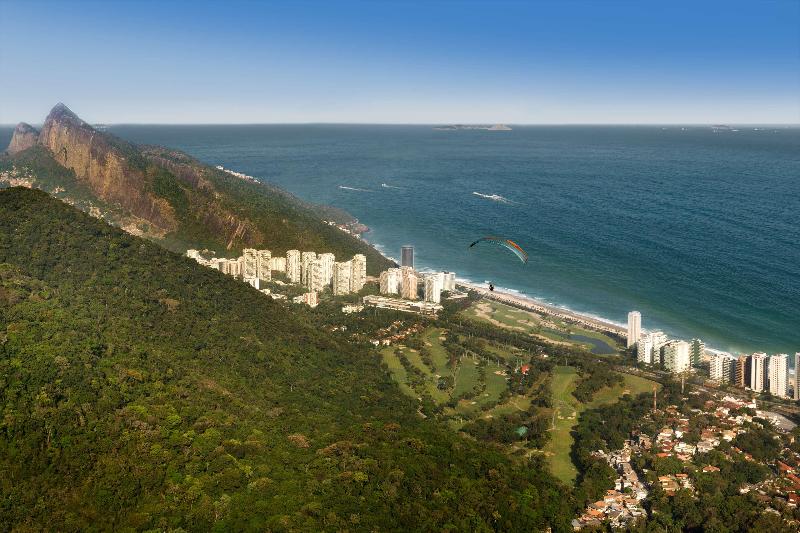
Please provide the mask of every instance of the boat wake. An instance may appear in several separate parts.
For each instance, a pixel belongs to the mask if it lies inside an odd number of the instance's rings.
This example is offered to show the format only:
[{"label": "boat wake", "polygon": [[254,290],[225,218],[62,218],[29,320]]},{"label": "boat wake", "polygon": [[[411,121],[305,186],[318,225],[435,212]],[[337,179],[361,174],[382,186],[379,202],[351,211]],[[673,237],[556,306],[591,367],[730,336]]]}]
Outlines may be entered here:
[{"label": "boat wake", "polygon": [[510,204],[517,204],[517,203],[502,196],[497,194],[486,194],[474,191],[473,194],[474,195],[487,199],[501,203]]},{"label": "boat wake", "polygon": [[401,190],[403,190],[403,187],[396,186],[387,184],[386,183],[382,183],[381,186],[383,188]]},{"label": "boat wake", "polygon": [[374,192],[368,189],[367,189],[352,187],[341,185],[337,188],[341,189],[359,192]]}]

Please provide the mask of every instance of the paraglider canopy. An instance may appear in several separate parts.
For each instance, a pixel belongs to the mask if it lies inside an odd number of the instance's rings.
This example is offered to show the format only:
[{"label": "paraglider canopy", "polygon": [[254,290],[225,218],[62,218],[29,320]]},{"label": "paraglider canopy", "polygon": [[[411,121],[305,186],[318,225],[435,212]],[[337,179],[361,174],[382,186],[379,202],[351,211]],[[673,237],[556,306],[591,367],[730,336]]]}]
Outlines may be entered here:
[{"label": "paraglider canopy", "polygon": [[486,242],[501,246],[507,249],[516,255],[523,263],[527,264],[528,260],[528,254],[517,244],[514,241],[494,236],[487,236],[479,239],[470,244],[470,248],[473,247],[479,243]]}]

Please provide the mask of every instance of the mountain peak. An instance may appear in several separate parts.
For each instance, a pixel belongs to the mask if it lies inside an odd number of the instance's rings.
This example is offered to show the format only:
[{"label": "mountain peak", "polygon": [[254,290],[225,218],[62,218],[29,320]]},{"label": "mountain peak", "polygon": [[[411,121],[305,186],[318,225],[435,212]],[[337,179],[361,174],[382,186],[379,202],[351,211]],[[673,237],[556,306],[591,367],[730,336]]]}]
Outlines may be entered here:
[{"label": "mountain peak", "polygon": [[53,121],[65,121],[74,123],[80,126],[88,126],[88,124],[81,119],[64,104],[59,102],[51,110],[45,121],[45,123]]},{"label": "mountain peak", "polygon": [[32,127],[31,125],[21,121],[16,127],[13,133],[12,138],[7,149],[7,152],[12,155],[23,151],[35,145],[38,139],[39,131]]}]

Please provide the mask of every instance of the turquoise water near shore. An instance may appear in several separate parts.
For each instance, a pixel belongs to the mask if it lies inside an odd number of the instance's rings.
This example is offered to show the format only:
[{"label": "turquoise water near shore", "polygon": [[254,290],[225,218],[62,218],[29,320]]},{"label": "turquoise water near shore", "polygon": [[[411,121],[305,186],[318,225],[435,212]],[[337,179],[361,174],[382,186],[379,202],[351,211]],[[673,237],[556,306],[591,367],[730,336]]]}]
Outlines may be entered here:
[{"label": "turquoise water near shore", "polygon": [[[164,145],[183,150],[209,164],[219,164],[277,184],[305,199],[345,208],[373,230],[365,237],[394,258],[403,244],[414,244],[418,266],[456,271],[460,277],[480,282],[486,280],[571,309],[623,322],[629,309],[641,310],[645,329],[662,328],[674,336],[702,338],[715,347],[728,350],[800,352],[800,128],[740,127],[739,131],[713,132],[710,127],[602,126],[517,127],[507,132],[471,131],[436,131],[429,126],[308,125],[254,125],[250,126],[110,126],[109,131],[132,141]],[[531,256],[527,266],[497,247],[467,248],[472,239],[487,234],[501,235],[517,241]],[[0,132],[3,145],[10,132]]]}]

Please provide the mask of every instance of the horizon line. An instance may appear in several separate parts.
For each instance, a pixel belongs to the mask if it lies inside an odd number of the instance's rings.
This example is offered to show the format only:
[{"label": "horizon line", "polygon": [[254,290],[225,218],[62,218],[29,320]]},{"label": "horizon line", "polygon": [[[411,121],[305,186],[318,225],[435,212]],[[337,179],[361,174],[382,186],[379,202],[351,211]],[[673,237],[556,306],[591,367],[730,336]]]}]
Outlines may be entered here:
[{"label": "horizon line", "polygon": [[[383,126],[430,126],[434,127],[459,125],[470,126],[501,125],[522,127],[539,126],[555,127],[562,126],[641,126],[686,127],[737,126],[750,127],[755,126],[778,127],[800,127],[800,122],[783,122],[779,123],[771,122],[699,122],[695,123],[687,122],[646,122],[634,123],[622,122],[618,123],[610,122],[578,122],[536,123],[492,122],[347,122],[326,121],[288,122],[95,122],[83,121],[92,126],[98,125],[109,126],[285,126],[308,125]],[[21,121],[14,123],[0,123],[0,127],[15,127],[22,122],[34,126],[42,126],[43,122],[35,123]]]}]

